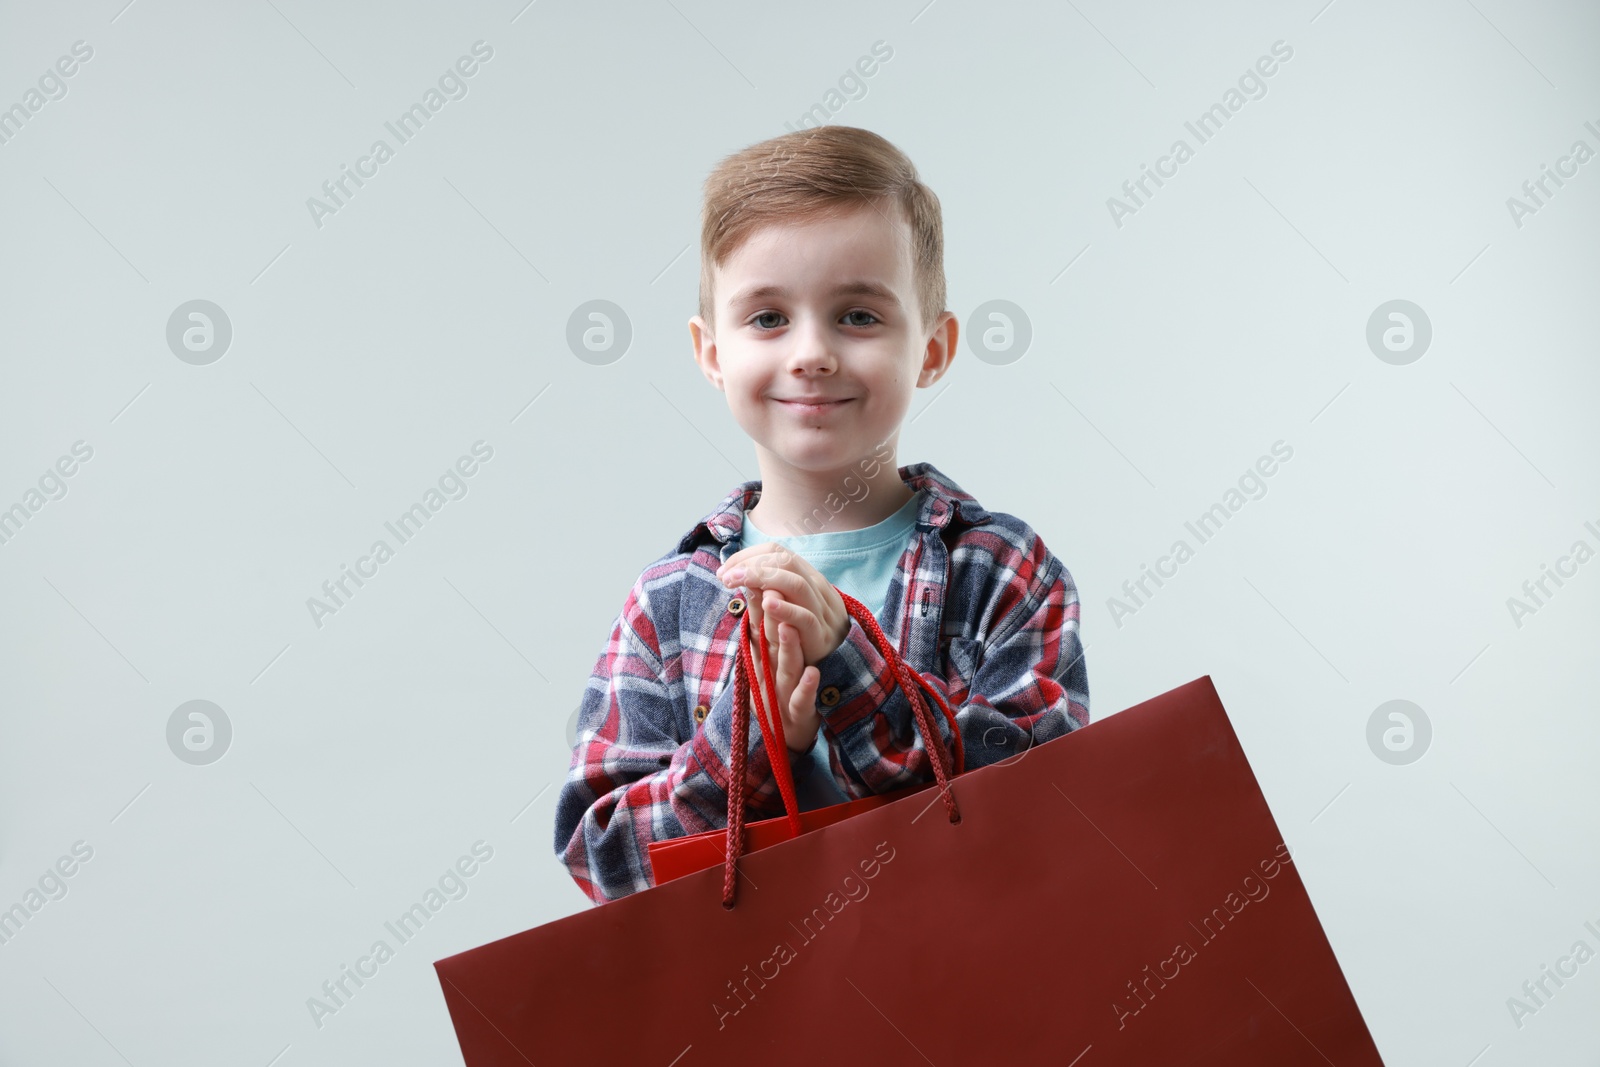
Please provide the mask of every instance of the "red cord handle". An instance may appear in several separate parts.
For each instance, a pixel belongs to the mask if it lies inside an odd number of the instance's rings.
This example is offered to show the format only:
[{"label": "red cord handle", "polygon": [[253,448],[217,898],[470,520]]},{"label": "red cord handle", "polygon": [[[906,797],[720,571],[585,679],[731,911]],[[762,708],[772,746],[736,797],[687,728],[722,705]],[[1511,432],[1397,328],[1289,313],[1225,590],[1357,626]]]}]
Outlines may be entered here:
[{"label": "red cord handle", "polygon": [[[949,788],[950,769],[945,763],[947,756],[922,691],[932,696],[951,729],[954,751],[954,775],[964,773],[964,748],[954,715],[942,695],[905,662],[881,630],[874,615],[863,603],[835,587],[848,612],[865,630],[889,666],[891,677],[907,696],[952,824],[960,821],[960,814]],[[736,890],[736,864],[744,848],[744,804],[749,708],[747,679],[755,673],[748,610],[741,626],[741,642],[733,677],[734,701],[723,906],[733,908]],[[760,639],[768,653],[762,657],[763,679],[775,702],[769,712],[759,684],[754,691],[758,725],[785,807],[791,832],[796,837],[802,832],[782,724],[782,714],[776,703],[777,691],[763,614]]]}]

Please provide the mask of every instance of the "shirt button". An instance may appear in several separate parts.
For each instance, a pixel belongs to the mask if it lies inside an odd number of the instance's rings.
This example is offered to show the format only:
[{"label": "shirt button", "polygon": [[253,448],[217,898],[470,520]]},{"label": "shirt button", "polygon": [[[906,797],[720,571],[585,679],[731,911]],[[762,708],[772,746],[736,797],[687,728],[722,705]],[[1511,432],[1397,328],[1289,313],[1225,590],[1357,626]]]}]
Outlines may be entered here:
[{"label": "shirt button", "polygon": [[835,706],[838,702],[840,697],[840,693],[837,687],[829,685],[823,688],[819,693],[818,698],[823,705],[829,707]]},{"label": "shirt button", "polygon": [[694,720],[697,724],[703,722],[709,710],[706,705],[702,704],[695,707],[693,713]]},{"label": "shirt button", "polygon": [[745,609],[746,604],[742,597],[736,596],[730,600],[727,609],[728,613],[735,616],[741,615]]}]

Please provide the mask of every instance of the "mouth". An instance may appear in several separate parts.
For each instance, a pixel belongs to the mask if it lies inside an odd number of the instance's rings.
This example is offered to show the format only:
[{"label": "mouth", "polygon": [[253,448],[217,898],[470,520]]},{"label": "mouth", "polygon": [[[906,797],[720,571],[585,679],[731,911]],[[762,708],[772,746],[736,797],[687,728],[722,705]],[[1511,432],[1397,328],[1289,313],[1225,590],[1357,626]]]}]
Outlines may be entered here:
[{"label": "mouth", "polygon": [[826,413],[839,409],[851,402],[854,398],[845,399],[821,403],[815,403],[799,401],[779,400],[778,403],[793,410],[797,413],[803,415],[814,415]]}]

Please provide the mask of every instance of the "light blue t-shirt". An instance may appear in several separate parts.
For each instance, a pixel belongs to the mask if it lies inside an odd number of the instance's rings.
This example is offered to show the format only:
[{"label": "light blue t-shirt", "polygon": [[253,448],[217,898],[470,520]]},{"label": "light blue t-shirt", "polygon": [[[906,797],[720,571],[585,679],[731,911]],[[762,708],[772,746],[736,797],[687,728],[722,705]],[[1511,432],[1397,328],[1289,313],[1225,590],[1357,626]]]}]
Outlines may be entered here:
[{"label": "light blue t-shirt", "polygon": [[[815,567],[830,583],[863,603],[881,621],[890,584],[899,561],[911,539],[926,490],[919,490],[896,513],[868,528],[769,538],[745,515],[743,529],[732,551],[776,540]],[[811,753],[812,769],[795,777],[796,798],[801,810],[810,810],[849,800],[834,781],[829,766],[827,730],[820,729]]]}]

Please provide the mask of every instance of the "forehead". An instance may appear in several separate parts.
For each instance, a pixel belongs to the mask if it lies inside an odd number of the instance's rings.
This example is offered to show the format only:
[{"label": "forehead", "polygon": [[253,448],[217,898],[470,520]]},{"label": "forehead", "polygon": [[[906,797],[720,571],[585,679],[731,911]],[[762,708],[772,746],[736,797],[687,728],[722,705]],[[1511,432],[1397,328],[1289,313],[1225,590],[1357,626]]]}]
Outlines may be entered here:
[{"label": "forehead", "polygon": [[720,294],[726,298],[753,285],[805,288],[835,283],[843,271],[855,276],[872,276],[894,289],[909,290],[912,273],[910,230],[896,205],[865,205],[834,216],[811,220],[774,222],[756,229],[714,272]]}]

